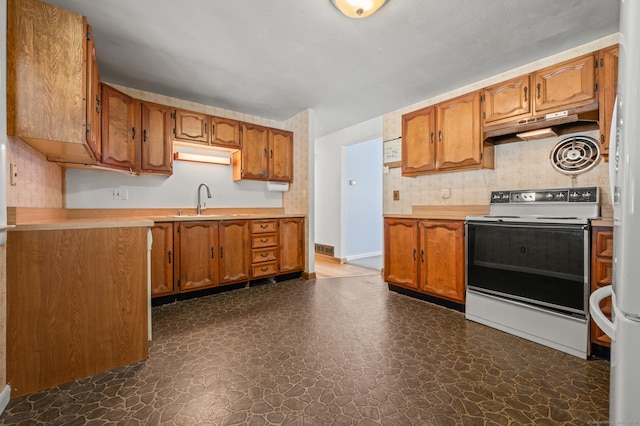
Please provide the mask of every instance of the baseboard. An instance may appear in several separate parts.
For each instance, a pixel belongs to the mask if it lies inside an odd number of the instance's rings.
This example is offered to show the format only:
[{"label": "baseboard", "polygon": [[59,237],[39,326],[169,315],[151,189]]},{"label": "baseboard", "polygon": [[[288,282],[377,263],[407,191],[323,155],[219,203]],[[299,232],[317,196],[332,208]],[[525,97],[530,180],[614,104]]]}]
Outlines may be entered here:
[{"label": "baseboard", "polygon": [[10,400],[11,389],[9,384],[8,383],[0,393],[0,415],[3,413]]},{"label": "baseboard", "polygon": [[346,259],[342,259],[331,256],[318,253],[315,253],[315,258],[326,262],[337,263],[341,264],[345,263]]},{"label": "baseboard", "polygon": [[379,251],[377,252],[373,252],[360,254],[351,256],[347,256],[346,260],[349,261],[354,260],[371,257],[377,256],[381,256],[383,252]]},{"label": "baseboard", "polygon": [[302,274],[302,278],[306,280],[314,280],[317,278],[316,273],[317,272],[305,272]]}]

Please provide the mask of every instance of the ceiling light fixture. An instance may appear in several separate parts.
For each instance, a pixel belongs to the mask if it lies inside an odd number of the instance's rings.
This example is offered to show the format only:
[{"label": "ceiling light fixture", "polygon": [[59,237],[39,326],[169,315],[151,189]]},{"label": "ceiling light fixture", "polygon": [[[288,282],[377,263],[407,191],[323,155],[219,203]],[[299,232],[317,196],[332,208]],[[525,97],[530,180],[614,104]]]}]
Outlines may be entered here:
[{"label": "ceiling light fixture", "polygon": [[372,14],[380,8],[387,0],[331,0],[335,7],[345,15],[352,18],[363,18]]}]

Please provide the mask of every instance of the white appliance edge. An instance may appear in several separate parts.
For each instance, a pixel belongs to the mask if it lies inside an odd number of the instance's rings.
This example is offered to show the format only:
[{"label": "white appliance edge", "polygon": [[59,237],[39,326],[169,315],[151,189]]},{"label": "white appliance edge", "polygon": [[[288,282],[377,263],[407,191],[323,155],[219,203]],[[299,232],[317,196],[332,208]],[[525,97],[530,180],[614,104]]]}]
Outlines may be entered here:
[{"label": "white appliance edge", "polygon": [[[640,405],[637,400],[640,393],[640,364],[637,359],[640,352],[640,280],[637,269],[637,257],[640,252],[640,62],[640,2],[636,0],[621,0],[620,34],[620,54],[618,88],[618,97],[612,127],[610,154],[610,179],[613,187],[614,239],[612,286],[602,288],[591,294],[590,307],[593,319],[611,339],[610,407],[609,424],[640,423]],[[601,300],[610,294],[612,298],[612,322],[605,317],[599,306]]]}]

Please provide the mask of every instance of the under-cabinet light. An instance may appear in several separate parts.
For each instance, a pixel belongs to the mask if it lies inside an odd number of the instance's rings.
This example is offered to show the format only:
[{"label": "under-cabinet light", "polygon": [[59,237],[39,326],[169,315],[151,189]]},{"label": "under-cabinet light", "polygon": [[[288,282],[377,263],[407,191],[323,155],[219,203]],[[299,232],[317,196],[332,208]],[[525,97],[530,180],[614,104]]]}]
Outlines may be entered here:
[{"label": "under-cabinet light", "polygon": [[543,129],[535,130],[516,134],[517,137],[523,140],[529,140],[540,139],[557,136],[559,135],[551,128],[545,128]]},{"label": "under-cabinet light", "polygon": [[190,161],[195,162],[216,164],[229,165],[231,164],[231,158],[214,156],[206,155],[193,154],[181,152],[174,152],[174,160]]}]

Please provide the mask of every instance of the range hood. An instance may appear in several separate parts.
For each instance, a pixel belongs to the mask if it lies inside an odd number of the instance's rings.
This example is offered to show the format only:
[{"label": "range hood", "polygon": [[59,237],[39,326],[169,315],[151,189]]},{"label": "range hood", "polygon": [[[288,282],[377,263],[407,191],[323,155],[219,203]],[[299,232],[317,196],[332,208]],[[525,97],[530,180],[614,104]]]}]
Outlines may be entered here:
[{"label": "range hood", "polygon": [[598,120],[599,111],[597,102],[591,104],[552,113],[535,116],[515,121],[489,126],[483,127],[483,135],[485,141],[490,143],[497,144],[550,137],[565,134],[599,129]]}]

